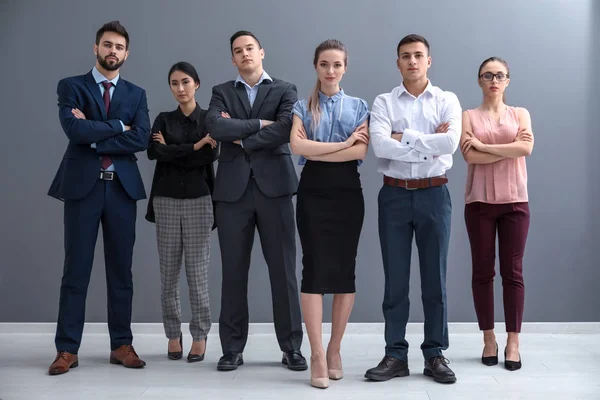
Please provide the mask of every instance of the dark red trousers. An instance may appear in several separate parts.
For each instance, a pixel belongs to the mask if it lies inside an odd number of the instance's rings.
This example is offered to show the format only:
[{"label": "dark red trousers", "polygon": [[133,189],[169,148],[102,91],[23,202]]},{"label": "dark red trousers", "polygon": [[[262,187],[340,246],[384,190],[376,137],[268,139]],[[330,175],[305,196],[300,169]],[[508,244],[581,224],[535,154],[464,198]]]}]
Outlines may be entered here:
[{"label": "dark red trousers", "polygon": [[524,297],[523,267],[522,263],[530,221],[529,207],[527,202],[502,204],[493,204],[478,202],[465,205],[465,221],[471,247],[472,261],[472,288],[474,303],[480,330],[489,330],[494,328],[494,303],[493,282],[495,274],[496,231],[498,235],[498,249],[500,269],[500,274],[502,278],[505,321],[507,332],[520,332],[523,317]]}]

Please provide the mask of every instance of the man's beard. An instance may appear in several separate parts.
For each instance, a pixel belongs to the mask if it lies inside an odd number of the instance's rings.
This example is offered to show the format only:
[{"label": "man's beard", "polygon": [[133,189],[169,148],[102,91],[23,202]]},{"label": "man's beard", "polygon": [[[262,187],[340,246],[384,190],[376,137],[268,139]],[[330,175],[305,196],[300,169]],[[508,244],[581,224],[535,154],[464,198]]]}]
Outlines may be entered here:
[{"label": "man's beard", "polygon": [[[103,59],[100,54],[97,54],[97,60],[100,65],[105,69],[108,71],[113,71],[117,70],[123,65],[124,61],[125,60],[118,61],[114,63],[110,64],[106,61],[106,58]],[[118,60],[119,59],[115,57],[115,59],[117,59]]]}]

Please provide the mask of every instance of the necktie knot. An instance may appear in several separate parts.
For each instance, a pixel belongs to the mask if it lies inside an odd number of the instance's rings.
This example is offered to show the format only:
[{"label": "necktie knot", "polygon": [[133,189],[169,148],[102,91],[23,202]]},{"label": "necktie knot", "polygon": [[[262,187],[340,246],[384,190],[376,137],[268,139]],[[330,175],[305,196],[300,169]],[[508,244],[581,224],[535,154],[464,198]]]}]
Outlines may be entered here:
[{"label": "necktie knot", "polygon": [[108,91],[113,85],[113,83],[109,81],[106,80],[101,82],[104,87],[104,89]]}]

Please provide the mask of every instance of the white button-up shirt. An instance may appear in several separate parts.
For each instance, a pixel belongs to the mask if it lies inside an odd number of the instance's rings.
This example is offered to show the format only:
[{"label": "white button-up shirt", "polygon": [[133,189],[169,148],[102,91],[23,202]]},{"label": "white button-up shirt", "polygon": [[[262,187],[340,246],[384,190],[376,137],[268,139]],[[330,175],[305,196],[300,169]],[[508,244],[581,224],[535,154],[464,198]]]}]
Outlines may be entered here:
[{"label": "white button-up shirt", "polygon": [[[401,179],[413,179],[434,177],[444,174],[453,164],[452,156],[459,144],[462,126],[462,111],[458,98],[454,93],[442,90],[429,82],[424,92],[416,98],[410,94],[402,84],[388,93],[377,96],[372,107],[370,122],[370,143],[378,160],[378,171],[390,177]],[[445,121],[450,124],[447,133],[435,133],[436,128]],[[404,133],[401,142],[391,138],[392,132]]]}]

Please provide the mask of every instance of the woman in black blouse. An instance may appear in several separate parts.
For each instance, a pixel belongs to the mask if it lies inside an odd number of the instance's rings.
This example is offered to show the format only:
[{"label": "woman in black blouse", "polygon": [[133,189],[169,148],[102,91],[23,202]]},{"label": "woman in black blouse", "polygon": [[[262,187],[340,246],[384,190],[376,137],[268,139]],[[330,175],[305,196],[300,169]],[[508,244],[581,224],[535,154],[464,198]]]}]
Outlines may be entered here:
[{"label": "woman in black blouse", "polygon": [[210,236],[213,225],[213,207],[211,196],[214,179],[213,163],[217,156],[217,144],[205,130],[204,120],[206,113],[195,101],[195,92],[201,86],[198,74],[192,65],[186,62],[179,62],[172,66],[168,76],[171,92],[180,105],[175,111],[159,113],[154,122],[151,140],[147,151],[149,160],[157,160],[146,219],[156,224],[161,277],[161,298],[164,329],[168,340],[168,358],[175,360],[182,359],[181,307],[180,303],[179,280],[183,255],[185,255],[185,268],[189,289],[192,314],[190,329],[193,341],[187,358],[189,362],[203,361],[207,335],[211,326],[208,287],[208,270],[210,251]]}]

